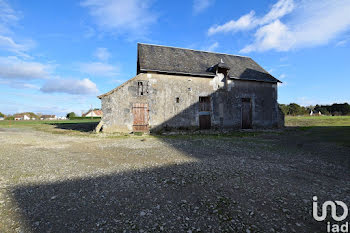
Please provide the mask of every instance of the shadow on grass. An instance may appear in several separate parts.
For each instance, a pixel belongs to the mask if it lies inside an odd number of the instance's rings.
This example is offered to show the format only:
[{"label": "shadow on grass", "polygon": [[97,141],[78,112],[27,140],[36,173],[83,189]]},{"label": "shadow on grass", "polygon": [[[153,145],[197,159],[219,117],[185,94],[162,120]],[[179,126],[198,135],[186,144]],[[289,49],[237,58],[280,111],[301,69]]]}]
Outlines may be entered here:
[{"label": "shadow on grass", "polygon": [[93,132],[98,124],[100,122],[88,122],[80,121],[82,122],[64,123],[46,123],[55,126],[55,128],[67,130],[73,130],[83,132]]},{"label": "shadow on grass", "polygon": [[350,147],[350,126],[303,126],[301,127],[285,127],[288,129],[296,129],[300,131],[305,132],[304,133],[300,139],[305,141],[312,142],[330,142],[339,144],[348,147]]}]

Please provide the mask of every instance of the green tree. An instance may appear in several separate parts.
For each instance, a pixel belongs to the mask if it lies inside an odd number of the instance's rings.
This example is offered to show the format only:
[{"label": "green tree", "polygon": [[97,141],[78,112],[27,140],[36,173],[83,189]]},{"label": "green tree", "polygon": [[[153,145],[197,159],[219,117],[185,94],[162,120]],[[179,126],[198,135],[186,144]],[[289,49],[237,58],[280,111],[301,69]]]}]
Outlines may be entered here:
[{"label": "green tree", "polygon": [[283,104],[279,104],[279,107],[284,114],[284,115],[288,115],[289,107],[288,105]]},{"label": "green tree", "polygon": [[0,112],[0,117],[5,117],[5,115],[4,114]]},{"label": "green tree", "polygon": [[76,117],[76,114],[73,112],[71,112],[67,114],[66,117],[70,119],[71,118]]},{"label": "green tree", "polygon": [[304,115],[308,114],[308,110],[306,108],[299,105],[295,103],[292,103],[288,105],[288,115],[294,115],[292,116],[300,115]]}]

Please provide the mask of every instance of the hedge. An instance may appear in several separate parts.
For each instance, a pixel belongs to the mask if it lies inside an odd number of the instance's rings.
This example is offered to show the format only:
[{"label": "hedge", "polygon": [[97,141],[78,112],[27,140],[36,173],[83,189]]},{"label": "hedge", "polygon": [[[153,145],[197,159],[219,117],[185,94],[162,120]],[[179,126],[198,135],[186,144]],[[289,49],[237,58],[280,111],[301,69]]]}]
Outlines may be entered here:
[{"label": "hedge", "polygon": [[68,119],[71,120],[86,120],[97,119],[101,119],[101,117],[72,117]]}]

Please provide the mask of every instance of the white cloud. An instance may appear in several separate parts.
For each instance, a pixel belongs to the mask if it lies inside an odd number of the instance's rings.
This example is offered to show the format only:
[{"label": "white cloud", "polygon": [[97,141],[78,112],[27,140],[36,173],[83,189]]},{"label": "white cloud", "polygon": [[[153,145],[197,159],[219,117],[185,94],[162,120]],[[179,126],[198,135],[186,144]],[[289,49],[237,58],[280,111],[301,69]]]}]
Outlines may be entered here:
[{"label": "white cloud", "polygon": [[255,35],[255,42],[243,48],[240,52],[244,53],[248,53],[252,51],[264,51],[272,49],[279,51],[286,51],[293,47],[295,42],[293,35],[289,30],[286,25],[282,23],[278,20],[277,20],[272,23],[266,25],[258,29]]},{"label": "white cloud", "polygon": [[10,5],[4,0],[0,0],[0,33],[6,33],[10,32],[9,26],[14,24],[19,20],[18,13],[14,11]]},{"label": "white cloud", "polygon": [[0,0],[0,50],[2,50],[14,53],[17,55],[29,58],[30,56],[25,53],[26,52],[32,47],[33,47],[33,41],[28,41],[25,43],[21,43],[15,42],[15,41],[12,37],[13,31],[12,33],[11,27],[15,25],[19,19],[18,14],[19,16],[19,13],[14,11],[11,7],[6,1],[2,0]]},{"label": "white cloud", "polygon": [[232,20],[222,25],[217,25],[210,27],[208,31],[208,35],[212,35],[217,33],[221,33],[234,32],[241,30],[246,30],[251,29],[255,27],[255,19],[254,17],[255,13],[256,12],[252,11],[251,12],[247,14],[242,16],[237,20]]},{"label": "white cloud", "polygon": [[203,48],[203,50],[207,51],[211,51],[209,52],[214,51],[215,51],[215,49],[219,47],[219,43],[217,42],[214,43],[207,47]]},{"label": "white cloud", "polygon": [[25,61],[16,57],[0,57],[0,79],[19,80],[24,80],[43,79],[48,78],[51,71],[53,67],[50,65],[44,64],[37,62]]},{"label": "white cloud", "polygon": [[29,58],[31,57],[27,54],[26,53],[29,49],[33,47],[33,43],[35,42],[26,43],[28,44],[21,44],[17,43],[10,37],[0,35],[0,50],[3,50],[11,52],[23,57]]},{"label": "white cloud", "polygon": [[[208,31],[209,35],[222,32],[235,32],[241,30],[249,30],[257,27],[254,37],[254,41],[243,48],[241,52],[247,53],[254,51],[265,51],[269,50],[286,51],[297,48],[312,47],[326,44],[340,35],[350,29],[350,0],[311,0],[307,1],[303,0],[279,0],[264,17],[258,18],[254,16],[254,12],[243,16],[237,21],[233,20],[223,25],[211,27]],[[283,17],[289,14],[290,16],[285,20]]]},{"label": "white cloud", "polygon": [[294,4],[293,0],[280,0],[275,4],[274,4],[269,12],[264,16],[260,18],[255,16],[255,11],[249,11],[251,12],[242,16],[237,20],[232,20],[222,25],[217,25],[210,27],[208,31],[208,35],[212,35],[217,33],[221,33],[234,32],[253,29],[260,25],[263,25],[271,22],[277,19],[279,19],[288,14],[292,12],[294,8]]},{"label": "white cloud", "polygon": [[98,77],[98,76],[105,77],[110,77],[118,75],[118,72],[119,70],[117,66],[106,63],[98,62],[91,62],[89,63],[80,63],[79,66],[79,71],[83,73]]},{"label": "white cloud", "polygon": [[286,74],[282,74],[279,76],[279,80],[280,78],[281,80],[285,78],[286,78]]},{"label": "white cloud", "polygon": [[193,3],[193,11],[196,15],[197,14],[204,11],[205,10],[209,7],[214,3],[214,0],[194,0]]},{"label": "white cloud", "polygon": [[4,80],[0,79],[0,84],[5,85],[7,85],[13,88],[19,89],[17,88],[24,89],[30,89],[39,90],[40,88],[39,86],[31,83],[27,83],[23,81],[19,80]]},{"label": "white cloud", "polygon": [[278,2],[272,6],[271,10],[261,19],[258,19],[258,24],[261,25],[272,22],[273,21],[277,19],[279,19],[290,13],[294,10],[295,6],[294,1],[292,0],[278,0]]},{"label": "white cloud", "polygon": [[350,37],[348,35],[348,37],[337,42],[335,46],[338,47],[343,47],[350,41]]},{"label": "white cloud", "polygon": [[97,94],[98,90],[96,84],[90,80],[86,78],[82,80],[68,79],[63,79],[57,78],[59,79],[53,79],[46,82],[40,90],[43,92],[48,93],[63,93],[80,95],[93,94]]},{"label": "white cloud", "polygon": [[108,50],[107,48],[97,48],[94,54],[94,56],[100,60],[105,61],[107,61],[111,56],[111,55]]},{"label": "white cloud", "polygon": [[86,0],[81,3],[81,6],[86,7],[89,9],[90,14],[94,19],[96,23],[100,28],[100,29],[118,34],[126,34],[133,37],[143,36],[147,31],[150,25],[156,21],[156,17],[154,12],[150,11],[151,1],[149,0],[127,0],[129,1],[121,0]]}]

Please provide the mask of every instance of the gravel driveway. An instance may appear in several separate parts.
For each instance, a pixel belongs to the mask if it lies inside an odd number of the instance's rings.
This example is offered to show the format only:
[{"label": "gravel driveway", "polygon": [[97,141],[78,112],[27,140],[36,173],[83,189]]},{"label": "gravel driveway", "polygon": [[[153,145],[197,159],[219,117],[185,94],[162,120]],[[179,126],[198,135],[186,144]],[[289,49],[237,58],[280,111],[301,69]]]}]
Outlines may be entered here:
[{"label": "gravel driveway", "polygon": [[315,194],[320,201],[333,200],[340,200],[350,205],[350,183],[349,148],[334,144],[314,141],[300,143],[303,138],[302,131],[293,131],[285,133],[267,133],[252,137],[213,137],[209,136],[185,137],[154,137],[146,136],[119,138],[108,138],[101,136],[88,137],[60,135],[37,131],[28,128],[16,129],[0,129],[0,232],[200,232],[326,232],[326,222],[316,222],[312,216],[312,198]]}]

